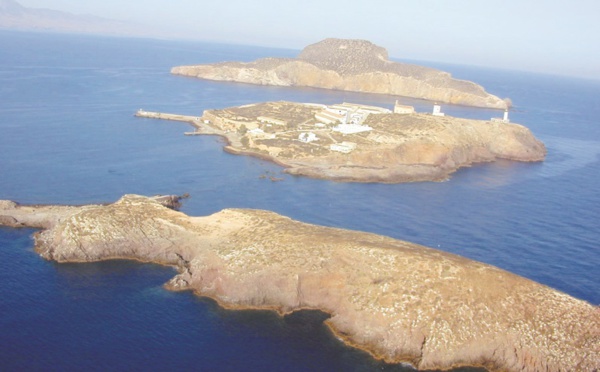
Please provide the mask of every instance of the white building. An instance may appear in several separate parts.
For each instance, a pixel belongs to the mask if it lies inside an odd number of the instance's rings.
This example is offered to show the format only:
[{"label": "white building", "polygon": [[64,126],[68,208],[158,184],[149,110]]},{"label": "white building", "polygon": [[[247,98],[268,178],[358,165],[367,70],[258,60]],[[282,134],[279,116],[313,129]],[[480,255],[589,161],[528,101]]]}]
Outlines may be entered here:
[{"label": "white building", "polygon": [[313,142],[318,140],[318,137],[312,132],[303,132],[302,134],[301,132],[298,138],[301,142],[308,143]]},{"label": "white building", "polygon": [[391,113],[392,111],[388,109],[380,107],[365,105],[348,103],[344,102],[345,103],[327,106],[321,111],[315,114],[315,118],[319,121],[326,124],[333,124],[337,123],[346,124],[350,123],[355,124],[362,124],[370,114],[378,114]]},{"label": "white building", "polygon": [[349,153],[356,149],[356,143],[343,141],[345,142],[333,144],[330,145],[330,150],[343,153]]},{"label": "white building", "polygon": [[503,117],[503,119],[497,118],[492,118],[491,121],[496,122],[509,123],[510,121],[508,115],[508,110],[505,110]]},{"label": "white building", "polygon": [[315,117],[317,120],[325,124],[345,123],[346,119],[346,114],[341,114],[337,112],[334,112],[326,109],[316,114]]},{"label": "white building", "polygon": [[362,124],[366,117],[364,114],[360,113],[354,113],[350,115],[350,120],[348,121],[352,124]]},{"label": "white building", "polygon": [[394,111],[392,112],[399,114],[411,114],[415,113],[415,110],[413,106],[404,105],[398,104],[400,103],[396,100],[394,107]]},{"label": "white building", "polygon": [[260,138],[271,139],[275,138],[275,135],[273,134],[264,132],[262,129],[258,128],[249,129],[247,133],[251,136],[255,138]]},{"label": "white building", "polygon": [[369,126],[365,125],[351,124],[340,124],[335,127],[331,130],[345,134],[353,134],[360,133],[368,131],[371,131],[373,128]]},{"label": "white building", "polygon": [[441,112],[441,108],[440,105],[436,104],[433,106],[433,110],[432,115],[435,116],[445,116],[445,114]]},{"label": "white building", "polygon": [[330,106],[330,108],[341,110],[345,110],[349,112],[355,113],[372,114],[378,114],[391,113],[391,110],[381,107],[367,105],[350,103],[344,102],[345,103]]}]

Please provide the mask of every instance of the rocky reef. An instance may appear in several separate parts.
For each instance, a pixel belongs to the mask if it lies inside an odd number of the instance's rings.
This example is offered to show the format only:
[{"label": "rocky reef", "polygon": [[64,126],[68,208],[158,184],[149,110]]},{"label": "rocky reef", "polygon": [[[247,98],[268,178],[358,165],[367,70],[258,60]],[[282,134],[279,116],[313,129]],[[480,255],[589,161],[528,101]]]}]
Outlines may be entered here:
[{"label": "rocky reef", "polygon": [[283,314],[303,309],[319,309],[330,314],[327,324],[342,340],[389,362],[407,362],[419,369],[446,369],[458,366],[481,366],[493,371],[594,371],[600,366],[600,309],[591,304],[492,266],[426,247],[373,234],[323,227],[299,222],[271,212],[259,210],[227,209],[209,216],[192,217],[166,207],[155,199],[134,195],[126,195],[114,204],[73,207],[59,206],[22,206],[9,201],[0,201],[0,223],[11,226],[32,226],[46,229],[35,234],[35,249],[44,258],[61,262],[86,262],[118,258],[137,260],[175,266],[180,273],[165,285],[171,290],[193,290],[196,294],[213,298],[225,307],[271,309]]},{"label": "rocky reef", "polygon": [[263,85],[298,86],[404,96],[448,103],[490,108],[507,109],[507,103],[498,97],[488,93],[477,83],[452,78],[450,74],[436,69],[410,64],[390,61],[386,50],[367,41],[338,39],[326,39],[320,42],[307,46],[296,58],[264,58],[249,63],[239,62],[225,62],[210,64],[173,67],[171,72],[175,74],[221,81],[230,81]]}]

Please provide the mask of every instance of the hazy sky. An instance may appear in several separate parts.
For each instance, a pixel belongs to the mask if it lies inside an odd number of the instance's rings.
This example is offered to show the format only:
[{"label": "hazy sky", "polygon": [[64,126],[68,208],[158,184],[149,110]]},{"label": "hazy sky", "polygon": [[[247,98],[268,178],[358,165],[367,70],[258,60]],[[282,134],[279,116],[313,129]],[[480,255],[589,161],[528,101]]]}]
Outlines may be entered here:
[{"label": "hazy sky", "polygon": [[408,59],[448,62],[600,78],[600,0],[497,0],[374,0],[369,1],[345,0],[98,0],[17,0],[26,7],[50,8],[78,14],[91,14],[109,18],[152,24],[159,28],[177,29],[189,32],[191,37],[205,40],[300,49],[307,45],[329,37],[366,39],[386,48],[392,57]]}]

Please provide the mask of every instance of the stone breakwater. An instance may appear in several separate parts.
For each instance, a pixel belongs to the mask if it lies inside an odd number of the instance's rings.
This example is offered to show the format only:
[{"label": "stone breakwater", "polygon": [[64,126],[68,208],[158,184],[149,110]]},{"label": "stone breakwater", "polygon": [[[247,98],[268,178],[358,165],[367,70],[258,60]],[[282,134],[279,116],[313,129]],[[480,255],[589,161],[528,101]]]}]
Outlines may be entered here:
[{"label": "stone breakwater", "polygon": [[407,362],[419,369],[446,369],[458,366],[482,366],[492,371],[594,371],[600,366],[600,308],[542,285],[492,266],[426,247],[373,234],[323,227],[299,222],[271,212],[259,210],[227,209],[209,216],[192,217],[165,207],[156,199],[127,194],[114,204],[73,207],[59,206],[22,206],[9,201],[0,201],[0,223],[10,226],[32,226],[46,229],[35,234],[35,249],[44,258],[61,262],[86,262],[110,259],[132,259],[175,266],[180,273],[165,285],[171,290],[193,290],[197,295],[215,298],[222,306],[234,308],[272,309],[283,314],[303,309],[319,309],[330,314],[327,324],[342,340],[389,362]]},{"label": "stone breakwater", "polygon": [[473,82],[452,78],[449,73],[427,67],[390,61],[386,50],[367,41],[359,40],[327,39],[306,47],[297,58],[265,58],[250,62],[229,62],[175,67],[170,71],[174,74],[196,77],[210,80],[239,82],[262,85],[291,86],[299,86],[404,96],[448,103],[479,107],[506,109],[508,106],[506,101],[486,92],[483,87]]}]

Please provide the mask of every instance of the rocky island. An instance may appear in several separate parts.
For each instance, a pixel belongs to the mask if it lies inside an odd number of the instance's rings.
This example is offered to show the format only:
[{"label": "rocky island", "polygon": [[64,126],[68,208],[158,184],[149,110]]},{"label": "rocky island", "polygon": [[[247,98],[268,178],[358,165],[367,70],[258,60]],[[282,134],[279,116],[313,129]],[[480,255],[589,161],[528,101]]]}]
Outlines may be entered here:
[{"label": "rocky island", "polygon": [[485,121],[444,116],[437,104],[432,113],[416,113],[412,107],[396,104],[393,111],[386,108],[348,103],[329,105],[286,102],[267,102],[215,110],[206,110],[201,117],[185,117],[138,111],[137,116],[188,121],[198,128],[197,134],[218,134],[227,138],[229,144],[224,148],[231,153],[255,156],[272,161],[285,167],[285,173],[341,181],[390,183],[445,180],[458,169],[476,163],[504,159],[520,161],[540,161],[545,158],[546,148],[526,127],[508,122],[508,118]]},{"label": "rocky island", "polygon": [[227,81],[265,85],[288,86],[299,86],[404,96],[440,102],[488,108],[507,109],[508,102],[488,93],[479,85],[469,81],[454,79],[449,73],[427,67],[390,61],[386,49],[363,40],[327,39],[308,46],[295,58],[266,58],[247,63],[241,62],[225,62],[210,64],[175,67],[170,71],[174,74],[220,81]]},{"label": "rocky island", "polygon": [[16,227],[27,226],[46,229],[35,234],[35,249],[44,258],[60,262],[87,262],[112,259],[132,259],[174,266],[179,273],[165,285],[170,290],[193,290],[197,295],[212,297],[224,307],[242,309],[269,309],[285,314],[304,309],[318,309],[330,314],[327,325],[341,340],[389,362],[406,362],[419,369],[447,369],[458,366],[481,366],[493,371],[595,371],[600,365],[600,309],[586,302],[492,266],[426,247],[374,234],[310,225],[268,211],[239,209],[226,209],[209,216],[192,217],[166,207],[177,201],[175,197],[151,198],[127,194],[114,204],[78,206],[22,206],[10,201],[0,201],[0,224]]}]

